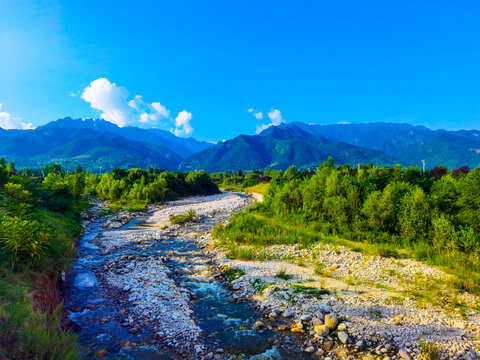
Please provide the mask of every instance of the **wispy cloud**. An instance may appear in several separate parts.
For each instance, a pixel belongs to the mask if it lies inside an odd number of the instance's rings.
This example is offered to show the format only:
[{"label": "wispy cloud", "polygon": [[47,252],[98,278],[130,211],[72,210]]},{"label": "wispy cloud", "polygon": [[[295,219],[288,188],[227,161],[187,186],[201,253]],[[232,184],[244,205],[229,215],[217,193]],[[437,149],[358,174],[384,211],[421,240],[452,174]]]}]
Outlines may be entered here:
[{"label": "wispy cloud", "polygon": [[2,112],[1,110],[3,106],[4,105],[0,103],[0,127],[6,130],[15,129],[33,129],[32,123],[24,123],[21,119],[20,117],[16,117],[6,112]]},{"label": "wispy cloud", "polygon": [[169,124],[173,124],[175,128],[170,130],[178,136],[187,135],[193,132],[193,128],[189,122],[193,118],[192,114],[184,110],[180,112],[176,119],[171,118],[169,110],[159,102],[147,103],[141,95],[137,95],[130,99],[130,94],[125,87],[119,86],[105,78],[100,78],[93,81],[84,90],[81,96],[82,99],[89,103],[92,108],[101,112],[100,117],[121,127],[132,125],[160,125],[169,128]]},{"label": "wispy cloud", "polygon": [[253,108],[249,108],[248,110],[247,108],[247,112],[252,113],[253,116],[258,120],[264,119],[263,118],[263,113],[255,110]]},{"label": "wispy cloud", "polygon": [[270,123],[268,124],[263,124],[256,127],[256,133],[258,134],[265,130],[266,129],[272,126],[277,126],[281,124],[287,122],[283,118],[279,109],[272,109],[271,110],[268,114],[269,120],[270,118]]}]

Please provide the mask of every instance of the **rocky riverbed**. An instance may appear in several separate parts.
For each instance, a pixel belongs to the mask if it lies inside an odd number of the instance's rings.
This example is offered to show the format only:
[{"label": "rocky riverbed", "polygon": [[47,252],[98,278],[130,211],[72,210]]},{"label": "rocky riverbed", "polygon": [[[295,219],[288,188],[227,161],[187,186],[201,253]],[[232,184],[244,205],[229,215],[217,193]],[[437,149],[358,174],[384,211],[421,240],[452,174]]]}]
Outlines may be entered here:
[{"label": "rocky riverbed", "polygon": [[[442,359],[478,359],[480,353],[478,299],[465,293],[445,296],[446,305],[420,300],[429,290],[436,295],[449,290],[446,286],[449,277],[439,270],[410,260],[401,260],[364,255],[343,247],[322,244],[310,249],[300,249],[294,246],[273,246],[265,249],[266,262],[229,260],[222,251],[212,246],[211,230],[214,225],[227,222],[232,214],[250,205],[254,199],[240,194],[224,193],[219,195],[183,199],[152,208],[141,214],[122,213],[88,220],[85,225],[87,230],[78,247],[79,252],[70,286],[66,290],[66,307],[72,320],[78,324],[81,344],[85,358],[212,359],[334,359],[341,358],[382,359],[423,359],[427,350],[437,348]],[[196,212],[195,223],[171,225],[170,218],[192,209]]]},{"label": "rocky riverbed", "polygon": [[[74,265],[70,282],[65,291],[65,303],[70,319],[77,324],[83,356],[87,358],[174,359],[289,359],[300,354],[300,359],[311,359],[313,355],[301,352],[302,340],[298,335],[276,329],[274,319],[265,321],[260,329],[255,324],[263,319],[263,315],[253,307],[251,303],[237,298],[221,269],[204,250],[201,242],[208,240],[213,226],[220,222],[225,222],[235,212],[253,203],[251,197],[238,194],[225,193],[217,195],[185,199],[168,203],[160,207],[151,208],[142,214],[131,214],[123,213],[99,217],[94,215],[101,212],[102,205],[97,206],[85,224],[86,232],[78,247],[79,256]],[[182,214],[191,209],[196,212],[195,222],[182,225],[171,225],[170,216]]]},{"label": "rocky riverbed", "polygon": [[[250,299],[265,316],[272,318],[289,317],[290,330],[310,335],[305,340],[303,351],[315,353],[319,358],[339,358],[346,357],[372,359],[431,359],[425,354],[436,352],[441,359],[480,359],[480,327],[479,298],[466,293],[451,293],[452,289],[447,286],[449,276],[441,271],[412,260],[367,256],[344,247],[321,244],[310,249],[300,249],[296,246],[272,246],[264,250],[268,262],[228,260],[220,250],[216,255],[216,262],[237,271],[242,276],[232,281],[232,288],[237,289],[236,297]],[[336,321],[329,321],[333,325],[325,328],[329,315],[335,317]]]}]

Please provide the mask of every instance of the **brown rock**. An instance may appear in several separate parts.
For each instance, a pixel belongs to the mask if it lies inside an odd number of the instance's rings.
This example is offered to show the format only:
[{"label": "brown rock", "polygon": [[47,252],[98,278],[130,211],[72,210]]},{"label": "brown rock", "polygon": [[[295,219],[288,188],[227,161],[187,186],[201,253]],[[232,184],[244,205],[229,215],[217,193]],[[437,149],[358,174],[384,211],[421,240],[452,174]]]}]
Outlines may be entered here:
[{"label": "brown rock", "polygon": [[323,349],[328,352],[333,348],[334,344],[334,342],[332,341],[326,341],[323,345]]},{"label": "brown rock", "polygon": [[102,350],[96,352],[95,355],[96,357],[100,358],[104,356],[107,352],[107,350],[106,349],[102,349]]}]

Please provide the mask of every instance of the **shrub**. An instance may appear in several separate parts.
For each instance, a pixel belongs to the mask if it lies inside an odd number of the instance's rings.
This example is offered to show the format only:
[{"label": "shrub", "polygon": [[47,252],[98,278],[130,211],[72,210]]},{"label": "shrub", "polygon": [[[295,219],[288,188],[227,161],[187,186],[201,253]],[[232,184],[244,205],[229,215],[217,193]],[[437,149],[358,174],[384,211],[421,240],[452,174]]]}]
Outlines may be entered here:
[{"label": "shrub", "polygon": [[176,215],[172,215],[170,216],[170,220],[172,224],[184,224],[188,222],[192,222],[195,218],[196,216],[196,212],[192,209],[191,209],[186,212],[182,214]]},{"label": "shrub", "polygon": [[22,220],[16,217],[5,217],[2,222],[2,226],[0,242],[3,246],[11,255],[12,259],[11,263],[12,271],[16,262],[20,260],[31,261],[37,260],[39,258],[44,254],[49,241],[50,235],[45,226],[34,220]]}]

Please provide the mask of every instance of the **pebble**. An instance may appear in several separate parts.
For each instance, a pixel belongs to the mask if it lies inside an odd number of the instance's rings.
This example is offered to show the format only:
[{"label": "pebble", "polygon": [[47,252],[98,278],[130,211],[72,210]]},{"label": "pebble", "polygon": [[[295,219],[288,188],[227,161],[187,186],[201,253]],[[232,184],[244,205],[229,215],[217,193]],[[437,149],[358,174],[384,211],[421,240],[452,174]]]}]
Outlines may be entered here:
[{"label": "pebble", "polygon": [[412,358],[408,352],[404,349],[401,349],[399,350],[397,355],[402,359],[407,360],[412,360]]},{"label": "pebble", "polygon": [[315,348],[312,346],[308,346],[310,347],[307,347],[304,351],[307,353],[311,354],[315,352]]},{"label": "pebble", "polygon": [[344,344],[346,344],[348,340],[348,336],[345,332],[341,331],[337,333],[337,335],[340,341]]},{"label": "pebble", "polygon": [[302,315],[300,319],[303,322],[307,322],[311,320],[312,320],[312,316],[308,314],[304,314],[306,315]]}]

